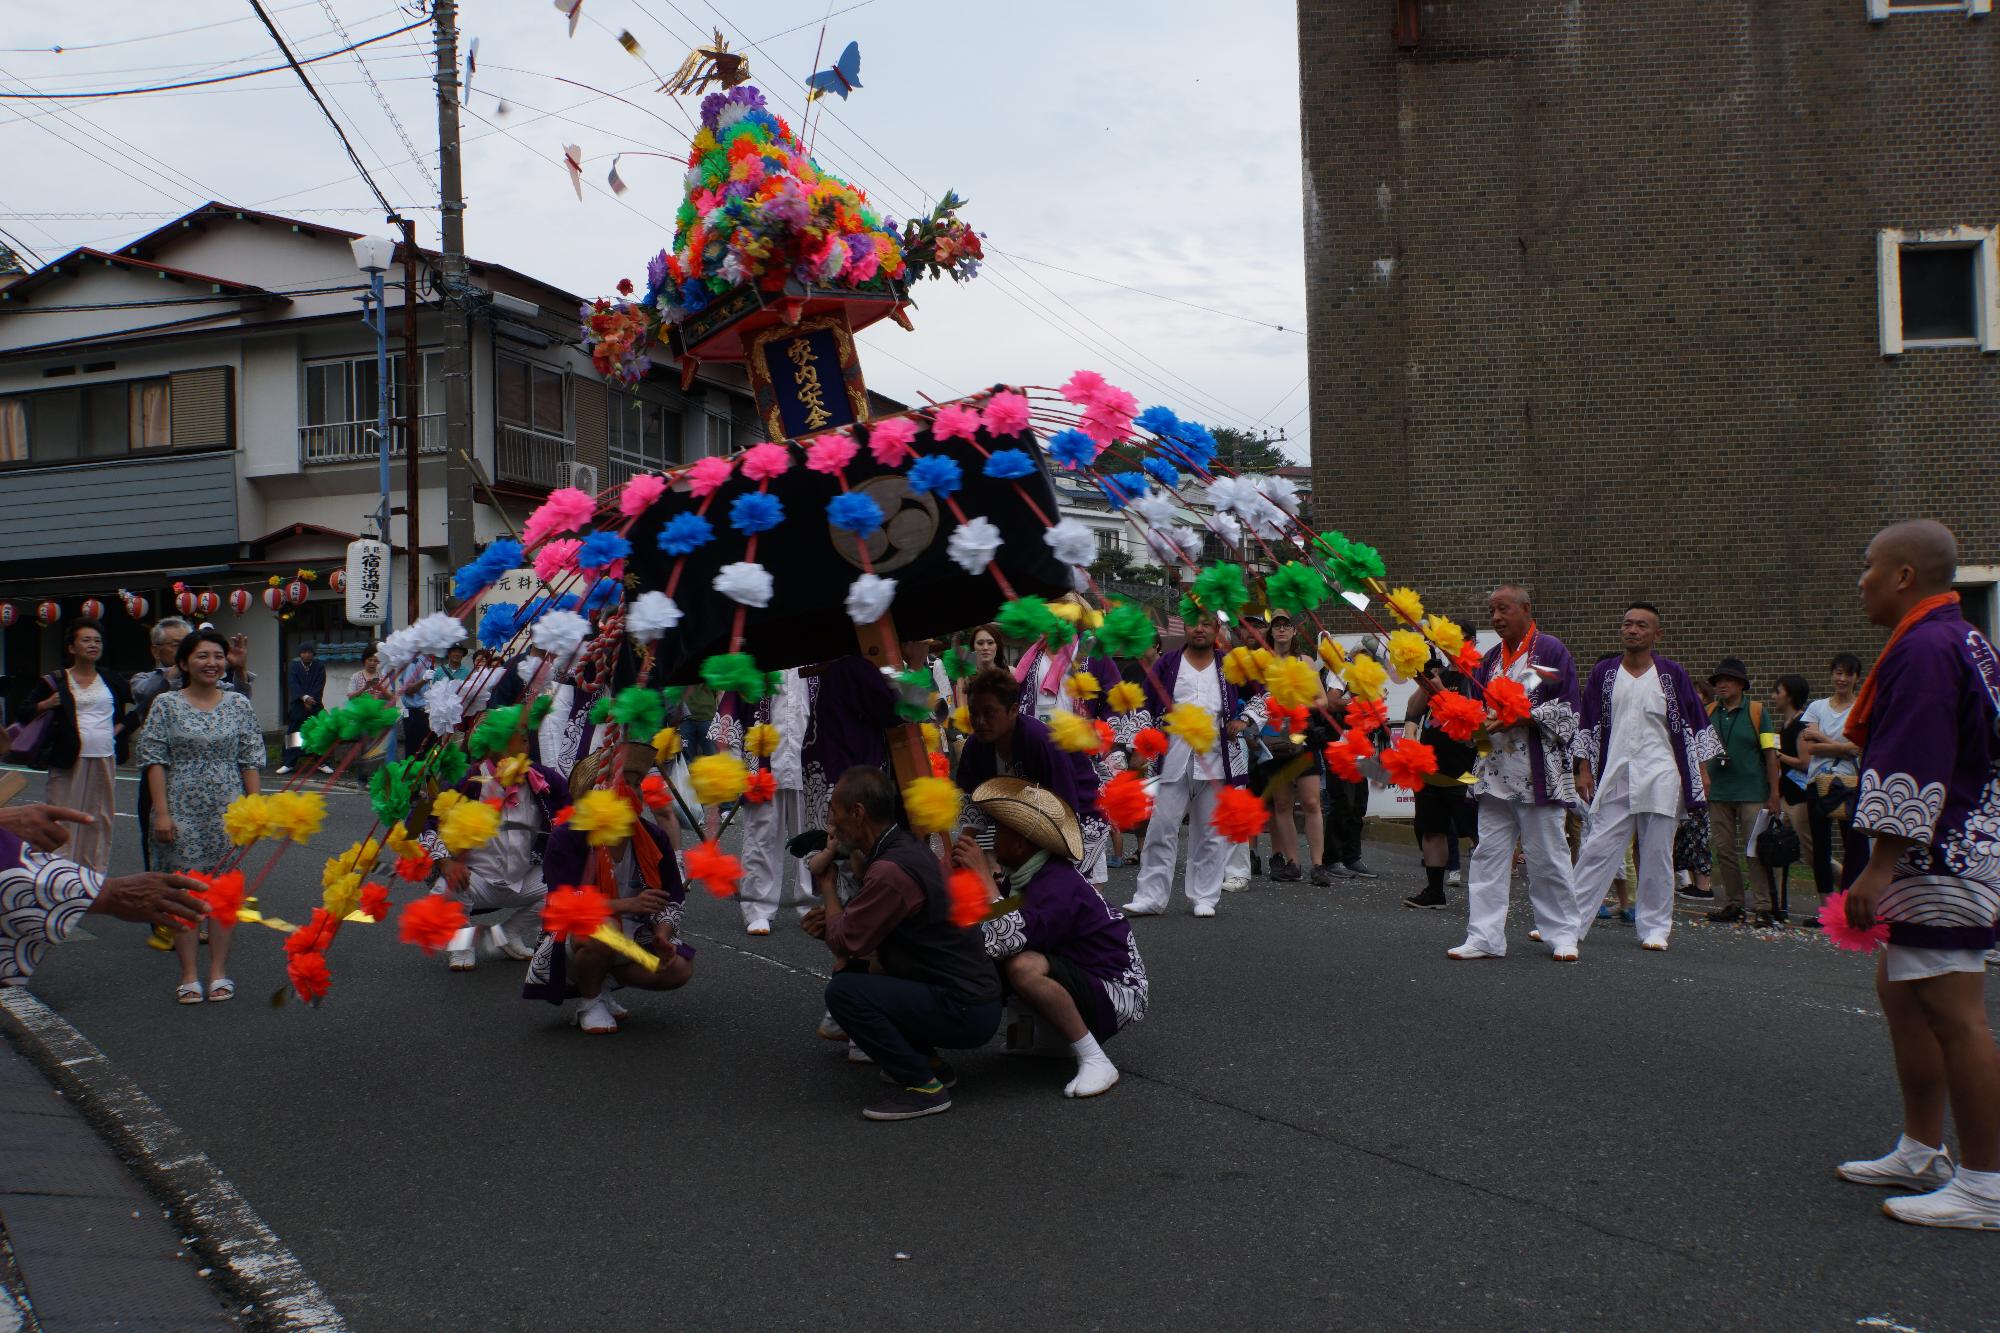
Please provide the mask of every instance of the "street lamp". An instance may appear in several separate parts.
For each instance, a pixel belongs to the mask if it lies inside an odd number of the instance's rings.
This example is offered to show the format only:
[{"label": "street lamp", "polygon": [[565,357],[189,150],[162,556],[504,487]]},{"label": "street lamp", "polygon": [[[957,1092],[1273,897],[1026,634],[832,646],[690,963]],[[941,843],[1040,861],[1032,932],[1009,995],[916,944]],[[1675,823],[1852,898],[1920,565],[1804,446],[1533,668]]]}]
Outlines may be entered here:
[{"label": "street lamp", "polygon": [[[374,432],[379,450],[379,478],[380,502],[377,516],[379,540],[393,548],[390,535],[391,512],[389,394],[386,312],[384,305],[384,274],[392,260],[396,243],[384,238],[361,236],[350,241],[356,265],[369,279],[369,292],[358,298],[362,302],[364,325],[374,333],[376,342],[377,394],[377,424]],[[393,627],[393,577],[385,580],[383,632]]]}]

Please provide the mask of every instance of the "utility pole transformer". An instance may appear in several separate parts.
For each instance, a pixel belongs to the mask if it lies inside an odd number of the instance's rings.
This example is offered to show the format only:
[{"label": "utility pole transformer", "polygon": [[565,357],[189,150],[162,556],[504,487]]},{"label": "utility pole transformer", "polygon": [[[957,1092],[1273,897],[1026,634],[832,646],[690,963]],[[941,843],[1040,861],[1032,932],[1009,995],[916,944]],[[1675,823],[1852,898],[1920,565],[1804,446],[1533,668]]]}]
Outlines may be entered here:
[{"label": "utility pole transformer", "polygon": [[468,303],[470,293],[464,243],[459,116],[460,80],[457,63],[456,0],[435,0],[433,12],[436,48],[441,197],[441,243],[439,279],[443,294],[443,349],[445,396],[445,491],[449,567],[456,569],[473,559],[476,544],[473,516],[473,478],[469,462],[473,451],[471,354]]}]

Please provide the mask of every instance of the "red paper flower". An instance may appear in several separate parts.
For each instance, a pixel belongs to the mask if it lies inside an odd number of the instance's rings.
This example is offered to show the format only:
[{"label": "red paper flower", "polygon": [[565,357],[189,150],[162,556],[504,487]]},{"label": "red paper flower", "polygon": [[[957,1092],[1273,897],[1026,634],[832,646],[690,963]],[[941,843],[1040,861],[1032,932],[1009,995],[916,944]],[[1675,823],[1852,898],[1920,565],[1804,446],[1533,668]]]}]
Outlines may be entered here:
[{"label": "red paper flower", "polygon": [[660,809],[671,805],[673,798],[664,778],[658,772],[647,774],[641,785],[641,798],[648,809]]},{"label": "red paper flower", "polygon": [[716,841],[708,840],[686,852],[686,868],[689,878],[699,881],[710,894],[719,898],[727,897],[736,892],[742,873],[741,863],[738,859],[723,852]]},{"label": "red paper flower", "polygon": [[340,923],[323,907],[315,907],[308,922],[294,930],[286,939],[283,946],[287,954],[295,957],[305,953],[323,952],[335,937]]},{"label": "red paper flower", "polygon": [[942,779],[950,779],[950,766],[949,757],[941,752],[932,752],[929,756],[929,760],[932,776]]},{"label": "red paper flower", "polygon": [[411,883],[423,883],[428,881],[434,870],[434,860],[428,853],[419,853],[414,855],[402,857],[395,862],[394,871],[397,877]]},{"label": "red paper flower", "polygon": [[1373,757],[1375,750],[1366,735],[1358,731],[1349,731],[1346,735],[1328,744],[1324,752],[1329,766],[1340,779],[1350,783],[1362,781],[1363,777],[1358,768],[1358,761]]},{"label": "red paper flower", "polygon": [[1847,912],[1847,892],[1843,890],[1830,895],[1823,900],[1818,919],[1826,936],[1837,948],[1857,952],[1872,952],[1888,941],[1889,929],[1888,923],[1878,920],[1864,931],[1849,924]]},{"label": "red paper flower", "polygon": [[330,983],[330,971],[322,953],[317,951],[305,951],[293,955],[287,965],[287,976],[299,998],[306,1003],[316,1003],[326,996]]},{"label": "red paper flower", "polygon": [[1385,772],[1393,783],[1399,787],[1413,791],[1422,785],[1424,776],[1437,771],[1437,757],[1432,747],[1410,738],[1398,738],[1390,747],[1382,751],[1380,757]]},{"label": "red paper flower", "polygon": [[447,945],[452,937],[468,923],[464,906],[455,899],[434,893],[419,897],[404,906],[399,916],[399,937],[403,942],[417,944],[428,955]]},{"label": "red paper flower", "polygon": [[1270,809],[1246,788],[1224,785],[1218,792],[1212,820],[1213,828],[1231,842],[1248,843],[1264,830],[1270,819]]},{"label": "red paper flower", "polygon": [[193,893],[209,905],[211,919],[219,924],[231,926],[237,924],[239,911],[245,896],[244,877],[240,871],[230,871],[219,875],[211,876],[190,872],[189,877],[203,881],[207,887]]},{"label": "red paper flower", "polygon": [[1100,791],[1098,797],[1099,810],[1116,830],[1127,831],[1146,821],[1151,816],[1153,801],[1140,774],[1130,769],[1117,773]]},{"label": "red paper flower", "polygon": [[978,875],[967,869],[960,868],[953,871],[948,883],[950,902],[950,916],[953,923],[961,927],[969,927],[985,919],[990,909],[985,883]]},{"label": "red paper flower", "polygon": [[1383,700],[1370,700],[1350,699],[1346,707],[1345,726],[1348,731],[1358,730],[1368,735],[1380,729],[1387,724],[1387,707]]},{"label": "red paper flower", "polygon": [[610,919],[608,896],[593,887],[567,887],[552,890],[545,899],[541,918],[545,931],[559,939],[587,938]]},{"label": "red paper flower", "polygon": [[574,805],[565,805],[553,814],[552,823],[557,826],[567,826],[574,812]]},{"label": "red paper flower", "polygon": [[764,804],[770,802],[776,794],[777,788],[774,773],[768,769],[759,769],[750,775],[746,783],[743,798],[746,802],[753,804]]},{"label": "red paper flower", "polygon": [[1508,727],[1528,720],[1531,714],[1532,706],[1525,688],[1511,677],[1496,675],[1485,687],[1487,707],[1492,711],[1499,726]]},{"label": "red paper flower", "polygon": [[1165,733],[1154,727],[1146,727],[1135,733],[1132,743],[1133,750],[1146,760],[1156,760],[1165,754],[1169,747],[1169,740]]},{"label": "red paper flower", "polygon": [[1453,659],[1453,664],[1463,675],[1474,676],[1482,663],[1483,655],[1471,639],[1466,639]]},{"label": "red paper flower", "polygon": [[377,882],[368,882],[363,885],[359,906],[361,911],[380,922],[387,919],[391,906],[387,887]]},{"label": "red paper flower", "polygon": [[1270,700],[1267,704],[1267,720],[1270,731],[1287,735],[1304,732],[1307,724],[1308,711],[1307,707],[1289,708]]},{"label": "red paper flower", "polygon": [[1098,738],[1098,753],[1108,752],[1116,743],[1115,733],[1109,723],[1101,719],[1091,722]]},{"label": "red paper flower", "polygon": [[1433,695],[1429,705],[1432,718],[1443,732],[1455,741],[1469,742],[1485,723],[1485,709],[1475,700],[1461,693],[1450,691],[1442,691]]}]

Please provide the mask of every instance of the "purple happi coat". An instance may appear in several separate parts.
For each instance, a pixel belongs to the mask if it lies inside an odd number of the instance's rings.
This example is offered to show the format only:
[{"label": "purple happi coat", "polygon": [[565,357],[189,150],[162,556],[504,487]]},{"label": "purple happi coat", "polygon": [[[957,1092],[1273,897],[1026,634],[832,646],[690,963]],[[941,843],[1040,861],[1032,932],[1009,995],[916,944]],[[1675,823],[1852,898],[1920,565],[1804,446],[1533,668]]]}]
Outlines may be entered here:
[{"label": "purple happi coat", "polygon": [[[1701,763],[1722,753],[1722,747],[1708,719],[1707,711],[1685,669],[1673,660],[1656,654],[1652,659],[1666,703],[1666,726],[1673,743],[1673,754],[1680,778],[1684,810],[1690,813],[1702,811],[1707,803]],[[1590,760],[1594,777],[1601,779],[1606,770],[1613,722],[1612,700],[1621,658],[1613,656],[1596,664],[1581,694],[1581,721],[1572,750],[1573,756]]]},{"label": "purple happi coat", "polygon": [[[1877,904],[1877,916],[1889,924],[1891,943],[1917,948],[1986,950],[1995,942],[1995,917],[2000,914],[2000,661],[1988,640],[1952,604],[1937,608],[1905,632],[1874,668],[1875,696],[1865,734],[1853,820],[1856,829],[1870,835],[1913,839]],[[1849,884],[1866,868],[1857,856],[1844,867]]]},{"label": "purple happi coat", "polygon": [[[1155,723],[1163,722],[1174,705],[1174,693],[1185,657],[1182,651],[1162,655],[1142,682],[1146,695],[1148,708]],[[1240,776],[1234,769],[1234,745],[1226,733],[1227,724],[1243,713],[1246,701],[1242,693],[1228,681],[1223,671],[1223,653],[1217,650],[1211,665],[1219,683],[1223,709],[1217,719],[1218,731],[1224,733],[1219,740],[1225,781],[1235,782]]]},{"label": "purple happi coat", "polygon": [[[1010,775],[1035,783],[1059,796],[1081,820],[1095,813],[1098,789],[1096,770],[1088,755],[1064,751],[1053,741],[1048,726],[1029,714],[1016,718],[1012,738]],[[967,740],[960,755],[955,776],[957,784],[968,794],[998,772],[998,755],[994,745],[974,737]]]},{"label": "purple happi coat", "polygon": [[[1064,675],[1087,670],[1102,688],[1096,698],[1075,702],[1072,711],[1092,720],[1109,720],[1112,716],[1104,696],[1112,686],[1121,682],[1122,676],[1114,661],[1105,655],[1070,661]],[[1045,644],[1039,640],[1025,652],[1013,673],[1021,688],[1018,709],[1023,715],[1036,715],[1041,680],[1050,665]]]},{"label": "purple happi coat", "polygon": [[[638,822],[661,850],[660,885],[670,901],[663,910],[652,916],[613,918],[631,940],[641,948],[654,949],[659,926],[672,926],[675,953],[691,960],[695,951],[679,934],[687,895],[672,843],[660,827],[642,818]],[[596,883],[587,835],[564,826],[551,832],[543,860],[544,882],[551,890]],[[567,949],[564,942],[544,933],[528,966],[521,996],[557,1004],[578,993],[567,976]],[[635,853],[629,852],[624,896],[636,897],[646,889]]]},{"label": "purple happi coat", "polygon": [[801,751],[805,827],[824,828],[832,787],[848,768],[858,766],[888,767],[887,731],[898,723],[895,692],[877,667],[856,654],[827,663],[817,674],[806,678],[808,722]]},{"label": "purple happi coat", "polygon": [[[1538,805],[1571,804],[1576,800],[1571,757],[1579,722],[1579,691],[1574,662],[1565,645],[1554,636],[1535,629],[1528,659],[1536,669],[1537,683],[1528,691],[1535,737],[1529,749],[1533,802]],[[1484,654],[1475,678],[1483,688],[1499,671],[1504,644],[1496,644]],[[1474,772],[1481,777],[1474,790],[1477,795],[1497,794],[1487,790],[1487,775],[1498,756],[1482,755],[1475,764]]]},{"label": "purple happi coat", "polygon": [[988,955],[996,959],[1031,950],[1072,963],[1088,975],[1096,1002],[1082,1014],[1092,1034],[1104,1041],[1128,1023],[1143,1019],[1148,1005],[1149,980],[1129,923],[1122,913],[1111,907],[1070,862],[1051,855],[1022,889],[1020,908],[982,923],[982,938]]}]

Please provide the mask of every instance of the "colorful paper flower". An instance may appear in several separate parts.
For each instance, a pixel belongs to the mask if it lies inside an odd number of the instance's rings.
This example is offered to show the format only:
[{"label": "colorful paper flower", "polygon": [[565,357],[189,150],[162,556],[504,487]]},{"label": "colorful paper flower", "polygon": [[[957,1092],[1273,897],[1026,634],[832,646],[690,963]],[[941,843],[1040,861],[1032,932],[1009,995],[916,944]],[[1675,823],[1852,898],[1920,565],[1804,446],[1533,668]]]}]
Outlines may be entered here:
[{"label": "colorful paper flower", "polygon": [[1438,615],[1426,615],[1423,624],[1423,633],[1449,659],[1456,657],[1466,642],[1463,630],[1448,618]]},{"label": "colorful paper flower", "polygon": [[454,935],[468,923],[464,906],[454,898],[438,894],[426,894],[405,905],[398,917],[399,938],[405,943],[417,944],[428,955],[446,946]]},{"label": "colorful paper flower", "polygon": [[726,753],[715,753],[694,759],[689,765],[689,778],[697,799],[704,806],[717,807],[741,798],[748,779],[748,771],[743,763],[734,756]]},{"label": "colorful paper flower", "polygon": [[1432,695],[1428,703],[1431,719],[1449,738],[1462,743],[1470,742],[1485,723],[1485,708],[1477,701],[1461,693],[1450,691],[1441,691]]},{"label": "colorful paper flower", "polygon": [[1218,738],[1217,726],[1213,715],[1199,705],[1191,702],[1175,704],[1165,719],[1165,732],[1181,740],[1197,753],[1206,754],[1215,748]]},{"label": "colorful paper flower", "polygon": [[287,978],[301,1001],[316,1005],[327,994],[330,987],[330,970],[322,953],[311,951],[292,955],[287,962]]},{"label": "colorful paper flower", "polygon": [[1002,391],[992,395],[987,401],[981,415],[982,424],[987,433],[997,439],[1017,435],[1027,430],[1031,419],[1031,405],[1024,395],[1010,391]]},{"label": "colorful paper flower", "polygon": [[548,538],[559,533],[589,528],[597,506],[593,497],[573,487],[563,487],[552,491],[544,503],[531,513],[523,527],[523,542],[528,547],[536,547]]},{"label": "colorful paper flower", "polygon": [[1343,781],[1353,783],[1363,781],[1357,762],[1374,757],[1375,750],[1366,733],[1359,730],[1350,730],[1338,739],[1329,743],[1323,752],[1330,770]]},{"label": "colorful paper flower", "polygon": [[724,852],[716,841],[711,839],[689,849],[685,855],[685,864],[688,877],[703,886],[713,897],[725,898],[737,892],[742,874],[742,867],[739,859]]},{"label": "colorful paper flower", "polygon": [[1047,721],[1050,737],[1061,750],[1073,753],[1096,753],[1100,748],[1098,735],[1087,719],[1063,709],[1056,709]]},{"label": "colorful paper flower", "polygon": [[1421,673],[1429,659],[1430,653],[1429,645],[1423,635],[1413,630],[1399,629],[1389,633],[1386,649],[1389,665],[1398,676],[1406,680],[1413,679]]},{"label": "colorful paper flower", "polygon": [[665,477],[654,474],[639,474],[628,478],[621,490],[619,503],[620,513],[629,518],[637,518],[653,505],[665,492],[667,484]]},{"label": "colorful paper flower", "polygon": [[1521,683],[1508,676],[1496,674],[1484,687],[1486,705],[1493,714],[1498,727],[1505,728],[1524,723],[1531,718],[1533,705],[1528,693]]},{"label": "colorful paper flower", "polygon": [[1056,433],[1047,443],[1047,450],[1051,458],[1062,465],[1066,470],[1075,471],[1089,466],[1095,462],[1099,448],[1098,442],[1079,429],[1069,428]]},{"label": "colorful paper flower", "polygon": [[657,590],[648,590],[640,595],[626,611],[625,630],[642,644],[655,642],[680,623],[683,614],[674,599]]},{"label": "colorful paper flower", "polygon": [[878,503],[868,494],[861,492],[846,492],[835,496],[828,503],[827,510],[829,521],[833,527],[862,536],[871,534],[882,526],[885,517]]},{"label": "colorful paper flower", "polygon": [[1155,727],[1147,726],[1135,732],[1131,744],[1134,751],[1143,759],[1149,761],[1156,760],[1167,753],[1170,743],[1169,737],[1162,731]]},{"label": "colorful paper flower", "polygon": [[947,496],[959,490],[963,483],[962,469],[957,460],[943,454],[932,454],[919,459],[906,473],[909,488],[916,493],[940,496]]},{"label": "colorful paper flower", "polygon": [[1384,668],[1366,653],[1357,653],[1346,665],[1340,673],[1349,693],[1362,700],[1380,700],[1387,686],[1387,674]]},{"label": "colorful paper flower", "polygon": [[1134,682],[1122,681],[1109,688],[1105,695],[1106,706],[1113,713],[1119,715],[1129,714],[1143,707],[1145,703],[1145,695],[1142,687]]},{"label": "colorful paper flower", "polygon": [[689,512],[675,514],[662,529],[657,538],[657,546],[666,554],[675,556],[686,555],[714,538],[714,527],[705,516]]},{"label": "colorful paper flower", "polygon": [[1227,840],[1236,843],[1249,843],[1262,833],[1270,819],[1270,808],[1246,788],[1223,784],[1217,791],[1211,822],[1213,828]]},{"label": "colorful paper flower", "polygon": [[1118,831],[1129,831],[1149,819],[1153,808],[1153,799],[1142,776],[1136,771],[1128,769],[1116,773],[1100,790],[1097,797],[1099,810]]},{"label": "colorful paper flower", "polygon": [[580,540],[572,538],[559,538],[548,541],[536,551],[532,563],[537,579],[546,584],[556,582],[561,575],[575,569],[577,556],[582,544]]},{"label": "colorful paper flower", "polygon": [[774,591],[774,583],[771,575],[762,565],[752,562],[733,562],[722,567],[711,582],[714,590],[743,605],[760,608],[768,606]]},{"label": "colorful paper flower", "polygon": [[1438,765],[1433,747],[1407,737],[1400,737],[1380,753],[1380,759],[1385,773],[1396,786],[1413,791],[1422,786],[1424,777],[1437,771]]},{"label": "colorful paper flower", "polygon": [[550,891],[544,901],[541,915],[544,931],[560,940],[589,938],[598,928],[610,922],[610,897],[593,886],[555,888]]},{"label": "colorful paper flower", "polygon": [[1409,626],[1419,625],[1424,617],[1424,607],[1420,596],[1413,590],[1406,587],[1397,587],[1386,596],[1385,602],[1392,614]]},{"label": "colorful paper flower", "polygon": [[575,799],[568,826],[586,834],[588,843],[593,846],[605,847],[618,845],[629,839],[636,822],[636,812],[627,798],[611,790],[597,789],[585,792]]},{"label": "colorful paper flower", "polygon": [[790,469],[792,461],[788,448],[783,444],[770,442],[756,444],[744,451],[740,466],[745,476],[754,481],[765,482],[775,479]]},{"label": "colorful paper flower", "polygon": [[921,777],[911,781],[903,789],[904,806],[913,831],[923,836],[947,833],[957,824],[962,806],[962,792],[953,782],[935,777]]},{"label": "colorful paper flower", "polygon": [[751,773],[745,787],[743,798],[745,802],[755,805],[766,804],[774,798],[777,790],[775,774],[769,769],[763,768]]},{"label": "colorful paper flower", "polygon": [[885,467],[898,467],[913,453],[912,446],[919,433],[918,423],[907,417],[892,417],[867,425],[867,442],[871,455],[877,463]]},{"label": "colorful paper flower", "polygon": [[1888,923],[1879,919],[1866,929],[1857,928],[1850,923],[1847,910],[1848,894],[1845,889],[1825,897],[1817,917],[1827,939],[1840,949],[1855,952],[1872,952],[1888,942],[1890,931]]},{"label": "colorful paper flower", "polygon": [[972,871],[961,867],[952,871],[947,883],[950,921],[955,925],[966,929],[977,924],[986,918],[991,909],[986,881]]},{"label": "colorful paper flower", "polygon": [[776,496],[754,491],[741,494],[732,502],[730,510],[730,523],[736,530],[746,535],[752,535],[772,529],[782,523],[784,515],[782,504]]},{"label": "colorful paper flower", "polygon": [[897,580],[864,572],[853,580],[845,600],[845,608],[851,620],[858,625],[873,624],[887,615],[895,596]]},{"label": "colorful paper flower", "polygon": [[997,526],[984,516],[976,515],[954,527],[947,541],[948,554],[953,561],[969,574],[979,574],[987,568],[1002,543],[1002,536]]},{"label": "colorful paper flower", "polygon": [[731,459],[725,456],[706,456],[696,461],[687,472],[690,493],[697,498],[706,498],[731,478],[733,468]]},{"label": "colorful paper flower", "polygon": [[828,475],[838,474],[852,461],[858,449],[856,441],[845,433],[816,436],[806,448],[806,466],[809,470]]},{"label": "colorful paper flower", "polygon": [[581,570],[598,570],[629,557],[632,551],[631,543],[620,534],[608,531],[596,531],[585,538],[575,552],[575,563]]},{"label": "colorful paper flower", "polygon": [[955,439],[975,440],[980,426],[980,418],[978,413],[960,403],[947,403],[937,409],[933,418],[931,432],[934,438],[940,441]]},{"label": "colorful paper flower", "polygon": [[1032,458],[1023,450],[1007,448],[995,450],[987,457],[983,466],[983,474],[992,479],[1009,480],[1022,478],[1032,475],[1036,469]]},{"label": "colorful paper flower", "polygon": [[1265,670],[1264,683],[1270,698],[1285,709],[1301,709],[1307,707],[1322,691],[1318,673],[1307,659],[1291,656],[1275,659]]},{"label": "colorful paper flower", "polygon": [[498,832],[500,820],[498,811],[480,801],[460,801],[452,806],[439,821],[439,835],[449,852],[457,854],[488,843]]},{"label": "colorful paper flower", "polygon": [[1372,734],[1386,727],[1388,719],[1387,703],[1380,699],[1366,700],[1356,697],[1349,699],[1344,711],[1343,720],[1345,728],[1352,730],[1357,729],[1366,734]]}]

